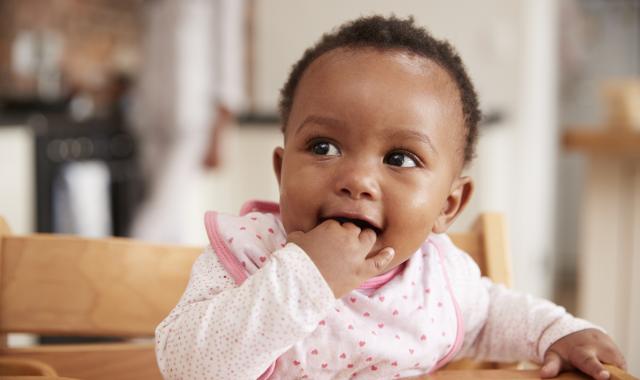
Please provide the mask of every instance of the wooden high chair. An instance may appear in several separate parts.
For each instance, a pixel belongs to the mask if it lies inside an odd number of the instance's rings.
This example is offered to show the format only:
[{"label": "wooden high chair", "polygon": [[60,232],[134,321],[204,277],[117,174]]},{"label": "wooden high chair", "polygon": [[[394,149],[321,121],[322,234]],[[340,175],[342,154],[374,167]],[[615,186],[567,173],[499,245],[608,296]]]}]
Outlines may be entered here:
[{"label": "wooden high chair", "polygon": [[[152,337],[156,326],[175,307],[187,284],[191,267],[202,248],[149,244],[124,238],[92,239],[50,234],[12,235],[6,223],[0,217],[0,377],[4,368],[21,368],[22,375],[62,376],[78,379],[141,380],[162,379],[156,363]],[[451,235],[456,245],[470,253],[479,264],[483,272],[495,281],[511,285],[511,276],[504,221],[500,214],[480,214],[473,231]],[[8,333],[31,333],[44,336],[106,336],[123,338],[120,343],[102,343],[41,345],[23,348],[7,347],[6,337]],[[465,360],[462,368],[470,368]],[[13,366],[7,367],[7,359]]]},{"label": "wooden high chair", "polygon": [[[0,218],[0,332],[0,356],[25,360],[24,365],[41,362],[40,369],[47,367],[59,375],[82,379],[161,379],[156,363],[152,338],[157,325],[177,303],[187,284],[191,267],[202,248],[154,245],[124,238],[92,239],[52,234],[12,235],[6,223]],[[470,253],[480,264],[482,271],[496,281],[510,285],[511,281],[503,218],[498,214],[481,214],[473,231],[451,235],[456,245]],[[15,332],[59,336],[106,336],[127,339],[119,343],[105,343],[46,345],[24,348],[10,348],[6,346],[6,334]],[[131,343],[130,338],[141,338],[149,341]]]}]

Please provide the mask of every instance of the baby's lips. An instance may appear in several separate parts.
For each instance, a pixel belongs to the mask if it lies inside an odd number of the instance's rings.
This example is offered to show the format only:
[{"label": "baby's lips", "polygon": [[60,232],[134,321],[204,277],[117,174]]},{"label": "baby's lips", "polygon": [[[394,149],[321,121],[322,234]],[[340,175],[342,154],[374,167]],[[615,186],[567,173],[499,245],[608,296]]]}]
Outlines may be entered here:
[{"label": "baby's lips", "polygon": [[351,223],[357,226],[362,229],[370,229],[378,235],[382,232],[383,229],[381,224],[374,218],[369,217],[366,213],[362,213],[341,211],[331,212],[325,214],[319,218],[320,224],[325,222],[328,220],[334,220],[342,224],[345,223]]}]

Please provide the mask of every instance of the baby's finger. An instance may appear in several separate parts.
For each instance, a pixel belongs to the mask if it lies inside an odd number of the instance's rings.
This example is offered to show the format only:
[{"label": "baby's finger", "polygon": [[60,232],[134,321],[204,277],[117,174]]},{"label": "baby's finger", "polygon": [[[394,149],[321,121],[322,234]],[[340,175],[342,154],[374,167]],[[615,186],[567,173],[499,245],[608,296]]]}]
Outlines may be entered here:
[{"label": "baby's finger", "polygon": [[359,238],[362,243],[367,245],[367,252],[368,252],[370,248],[374,245],[377,238],[377,237],[376,233],[372,230],[367,228],[360,230]]},{"label": "baby's finger", "polygon": [[338,224],[350,232],[357,234],[360,234],[361,230],[361,228],[355,224],[350,222],[347,222],[343,223]]},{"label": "baby's finger", "polygon": [[366,260],[365,263],[369,267],[368,269],[372,276],[380,274],[387,266],[393,258],[395,254],[395,249],[388,247],[381,250],[374,256]]},{"label": "baby's finger", "polygon": [[545,355],[543,365],[540,370],[540,378],[551,378],[556,377],[559,373],[561,369],[562,365],[562,358],[555,351],[549,350]]},{"label": "baby's finger", "polygon": [[606,371],[603,365],[592,351],[576,350],[574,355],[573,353],[568,356],[571,364],[583,372],[597,380],[606,380],[610,378],[610,373]]},{"label": "baby's finger", "polygon": [[614,347],[609,347],[599,351],[597,355],[601,362],[605,364],[610,364],[619,368],[626,370],[626,361],[623,355]]}]

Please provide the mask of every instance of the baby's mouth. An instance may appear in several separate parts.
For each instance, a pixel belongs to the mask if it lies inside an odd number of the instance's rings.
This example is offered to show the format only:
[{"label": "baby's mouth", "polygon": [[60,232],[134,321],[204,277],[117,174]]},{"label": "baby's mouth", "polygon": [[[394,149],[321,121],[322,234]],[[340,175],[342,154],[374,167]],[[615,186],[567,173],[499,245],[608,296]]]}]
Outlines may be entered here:
[{"label": "baby's mouth", "polygon": [[380,235],[382,233],[382,229],[365,220],[356,218],[338,216],[336,217],[326,217],[320,219],[320,223],[330,219],[335,220],[341,224],[347,223],[351,223],[357,226],[362,230],[366,229],[370,229],[376,233],[376,235]]}]

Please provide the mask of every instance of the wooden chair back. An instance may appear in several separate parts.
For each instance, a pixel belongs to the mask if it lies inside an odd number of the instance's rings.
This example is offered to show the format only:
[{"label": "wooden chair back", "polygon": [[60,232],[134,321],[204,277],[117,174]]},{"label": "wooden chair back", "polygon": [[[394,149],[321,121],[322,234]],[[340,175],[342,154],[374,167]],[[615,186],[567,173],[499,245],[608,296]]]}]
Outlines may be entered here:
[{"label": "wooden chair back", "polygon": [[[0,357],[38,361],[51,368],[60,376],[82,379],[161,379],[156,363],[152,339],[155,327],[176,304],[187,284],[191,267],[202,248],[150,244],[123,238],[91,239],[60,235],[38,234],[23,236],[12,235],[6,223],[0,217]],[[485,213],[480,215],[472,230],[466,233],[455,233],[450,235],[457,246],[470,253],[479,264],[483,273],[497,282],[512,285],[504,220],[500,214]],[[7,333],[31,333],[43,336],[96,336],[149,339],[140,343],[123,342],[119,343],[44,345],[24,348],[11,348],[6,345]]]},{"label": "wooden chair back", "polygon": [[499,213],[491,213],[487,212],[479,215],[470,231],[466,232],[449,234],[455,245],[470,255],[476,262],[479,265],[482,275],[488,277],[494,282],[503,284],[508,287],[512,287],[512,276],[510,255],[507,236],[506,224],[503,214]]},{"label": "wooden chair back", "polygon": [[[23,236],[11,235],[7,224],[0,217],[0,357],[37,360],[53,368],[58,375],[81,379],[161,379],[156,363],[153,347],[154,329],[176,304],[187,284],[191,267],[202,248],[150,244],[124,238],[90,239],[62,235],[38,234]],[[126,339],[135,338],[143,343],[122,342],[118,343],[46,345],[23,348],[8,348],[6,342],[7,333],[31,333],[43,336],[71,336],[114,337]]]}]

